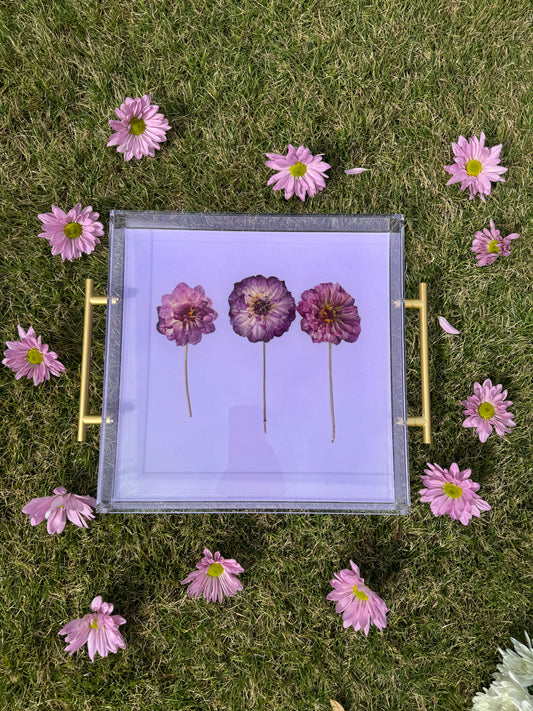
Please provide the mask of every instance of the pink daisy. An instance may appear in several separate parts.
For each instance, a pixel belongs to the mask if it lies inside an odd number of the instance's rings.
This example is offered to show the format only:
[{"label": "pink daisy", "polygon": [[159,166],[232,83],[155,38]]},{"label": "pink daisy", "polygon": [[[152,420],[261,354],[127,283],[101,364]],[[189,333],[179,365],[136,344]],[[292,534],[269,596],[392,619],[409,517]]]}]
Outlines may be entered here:
[{"label": "pink daisy", "polygon": [[61,255],[63,261],[78,258],[84,253],[89,254],[94,250],[96,244],[100,244],[98,237],[104,234],[103,225],[97,221],[99,213],[93,212],[91,206],[81,209],[81,203],[78,203],[67,213],[52,204],[52,212],[39,214],[38,217],[44,225],[44,231],[38,235],[48,241],[52,248],[52,255]]},{"label": "pink daisy", "polygon": [[493,426],[498,435],[502,436],[515,426],[512,413],[506,411],[508,406],[513,405],[512,401],[506,401],[507,390],[502,391],[503,385],[493,386],[490,379],[486,379],[482,385],[474,383],[474,396],[468,396],[467,401],[461,401],[462,405],[466,407],[464,414],[469,416],[463,421],[463,427],[475,427],[481,442],[485,442],[491,433]]},{"label": "pink daisy", "polygon": [[509,234],[506,238],[502,238],[499,230],[495,228],[494,222],[490,218],[490,231],[486,228],[481,231],[476,232],[471,249],[476,255],[478,262],[478,266],[483,266],[492,264],[499,256],[509,256],[511,248],[511,244],[512,240],[519,238],[520,234],[516,233]]},{"label": "pink daisy", "polygon": [[360,575],[359,568],[350,560],[352,570],[344,569],[334,574],[335,578],[330,582],[335,589],[325,597],[329,600],[337,601],[335,612],[343,614],[343,628],[353,626],[355,630],[364,629],[367,636],[372,623],[381,630],[386,627],[386,613],[389,611],[381,597],[364,585],[364,580]]},{"label": "pink daisy", "polygon": [[421,502],[429,502],[432,513],[436,516],[447,514],[454,520],[459,520],[466,526],[473,516],[479,517],[481,512],[491,509],[490,505],[486,502],[476,493],[481,488],[479,484],[470,480],[471,469],[460,471],[457,463],[452,463],[449,470],[441,468],[438,464],[431,465],[427,462],[428,469],[424,469],[426,476],[422,475],[423,484],[426,488],[420,490]]},{"label": "pink daisy", "polygon": [[139,159],[146,155],[155,157],[155,151],[160,149],[159,144],[166,141],[166,132],[171,128],[167,120],[162,113],[157,113],[159,106],[150,104],[152,97],[148,94],[133,99],[128,96],[120,108],[115,108],[115,112],[119,120],[110,120],[109,124],[114,131],[109,140],[107,146],[116,145],[118,153],[124,153],[124,160],[128,161],[133,157]]},{"label": "pink daisy", "polygon": [[481,198],[485,203],[485,195],[489,195],[491,191],[491,182],[506,182],[500,175],[509,170],[499,165],[500,161],[499,156],[502,148],[502,144],[489,149],[485,145],[485,134],[481,132],[479,140],[475,135],[467,141],[463,136],[459,137],[458,143],[452,143],[452,147],[455,157],[455,161],[453,165],[444,166],[444,170],[452,175],[446,185],[461,182],[461,191],[469,187],[471,200],[479,192]]},{"label": "pink daisy", "polygon": [[297,149],[289,144],[286,157],[280,154],[270,153],[265,154],[270,160],[264,162],[266,166],[278,172],[269,179],[267,185],[274,185],[273,190],[285,190],[285,200],[289,199],[295,194],[304,202],[307,193],[311,197],[325,188],[325,178],[329,177],[325,173],[331,166],[322,160],[322,154],[313,156],[308,148],[301,146]]},{"label": "pink daisy", "polygon": [[88,613],[82,618],[71,621],[59,631],[58,635],[66,635],[65,641],[69,644],[64,650],[72,654],[79,649],[87,642],[89,656],[92,662],[97,651],[101,657],[107,657],[109,652],[116,653],[119,648],[126,649],[126,644],[119,631],[119,626],[126,623],[125,619],[118,615],[111,615],[114,605],[103,601],[101,595],[93,599],[91,606],[92,613]]},{"label": "pink daisy", "polygon": [[33,527],[47,519],[47,530],[49,534],[61,533],[64,529],[67,518],[77,526],[88,528],[85,518],[89,520],[94,518],[92,511],[96,505],[96,500],[90,496],[81,496],[73,494],[68,494],[64,487],[55,487],[53,496],[34,498],[22,508],[23,513],[30,515],[30,522]]},{"label": "pink daisy", "polygon": [[65,366],[57,360],[57,354],[49,350],[49,345],[41,343],[41,336],[37,337],[31,326],[26,333],[19,325],[18,330],[20,341],[6,341],[8,349],[4,351],[3,363],[14,371],[16,379],[20,379],[26,374],[28,379],[33,378],[35,386],[50,378],[50,373],[57,376],[66,371]]},{"label": "pink daisy", "polygon": [[202,596],[209,602],[214,601],[222,602],[224,596],[233,597],[238,591],[242,590],[242,584],[236,576],[243,572],[243,568],[233,559],[224,559],[218,551],[213,556],[207,547],[204,551],[204,556],[196,566],[197,570],[191,572],[180,584],[189,584],[188,595],[197,599]]}]

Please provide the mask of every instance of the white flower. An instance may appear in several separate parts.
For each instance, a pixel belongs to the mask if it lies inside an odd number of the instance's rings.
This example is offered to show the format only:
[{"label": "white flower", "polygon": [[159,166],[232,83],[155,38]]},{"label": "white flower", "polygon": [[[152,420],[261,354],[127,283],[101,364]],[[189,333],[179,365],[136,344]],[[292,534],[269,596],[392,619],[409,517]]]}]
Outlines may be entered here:
[{"label": "white flower", "polygon": [[507,677],[503,677],[482,692],[478,692],[473,699],[472,711],[533,711],[533,697],[528,694],[527,690],[522,687],[512,673]]},{"label": "white flower", "polygon": [[511,672],[521,686],[526,687],[533,685],[533,647],[526,631],[525,634],[527,646],[512,638],[515,651],[498,649],[503,659],[503,663],[498,665],[498,670],[504,674]]}]

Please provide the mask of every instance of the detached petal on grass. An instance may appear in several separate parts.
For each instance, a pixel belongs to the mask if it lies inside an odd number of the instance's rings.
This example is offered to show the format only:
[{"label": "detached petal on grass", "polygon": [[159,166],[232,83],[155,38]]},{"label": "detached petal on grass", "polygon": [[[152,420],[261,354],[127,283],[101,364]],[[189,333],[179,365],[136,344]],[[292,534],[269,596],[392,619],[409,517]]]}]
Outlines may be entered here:
[{"label": "detached petal on grass", "polygon": [[438,318],[439,323],[441,327],[445,332],[449,334],[456,335],[460,334],[460,331],[454,328],[444,317],[440,316]]},{"label": "detached petal on grass", "polygon": [[351,168],[353,169],[348,169],[344,170],[345,173],[349,175],[354,175],[363,173],[363,172],[369,170],[365,168]]}]

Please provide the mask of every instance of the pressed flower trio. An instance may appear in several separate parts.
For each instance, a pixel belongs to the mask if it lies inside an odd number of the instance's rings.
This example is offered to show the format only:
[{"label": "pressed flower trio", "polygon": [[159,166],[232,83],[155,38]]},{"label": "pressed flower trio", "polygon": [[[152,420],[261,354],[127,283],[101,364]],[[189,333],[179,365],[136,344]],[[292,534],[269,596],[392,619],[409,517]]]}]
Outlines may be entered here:
[{"label": "pressed flower trio", "polygon": [[[361,332],[361,320],[353,298],[339,283],[323,282],[302,292],[298,305],[284,282],[277,277],[258,274],[236,281],[228,299],[230,323],[235,333],[253,343],[262,343],[263,361],[263,425],[267,432],[266,380],[265,375],[266,343],[285,334],[299,313],[301,330],[309,335],[314,343],[328,343],[332,442],[336,439],[332,376],[332,345],[356,342]],[[204,335],[213,333],[218,314],[202,286],[191,287],[181,281],[170,294],[164,294],[157,309],[157,330],[179,346],[184,346],[185,378],[188,412],[192,416],[187,374],[187,352],[189,344],[198,344]],[[115,145],[126,161],[155,155],[171,126],[146,94],[143,98],[129,99],[115,110],[118,120],[109,122],[114,131],[107,145]],[[469,480],[470,470],[461,471],[454,462],[448,470],[428,463],[421,500],[430,502],[432,512],[438,516],[445,513],[465,524],[491,507],[476,494],[479,485]],[[64,262],[92,252],[104,231],[91,206],[82,209],[79,203],[67,213],[53,205],[51,213],[38,215],[45,229],[41,236],[49,241],[53,255],[60,255]],[[382,599],[366,586],[357,566],[350,560],[351,570],[341,570],[331,582],[334,591],[326,597],[337,602],[336,611],[343,614],[343,626],[368,631],[371,624],[384,629],[388,610]],[[480,139],[474,137],[468,141],[461,136],[453,148],[456,163],[444,169],[453,175],[448,184],[461,182],[461,189],[469,188],[471,200],[478,193],[483,201],[491,193],[491,182],[504,181],[501,176],[507,169],[499,165],[500,146],[490,149],[484,145],[485,137],[482,132]],[[288,155],[268,154],[267,166],[278,171],[268,182],[276,190],[284,190],[285,198],[313,196],[325,187],[326,172],[330,167],[319,155],[313,156],[307,148],[289,146]],[[118,615],[110,615],[114,607],[97,596],[91,603],[91,613],[66,625],[59,634],[66,635],[67,649],[71,654],[87,642],[91,661],[97,652],[104,657],[126,645],[117,628],[127,621]],[[501,437],[514,426],[513,415],[505,410],[512,402],[505,400],[507,392],[487,381],[474,384],[474,394],[461,404],[466,405],[464,427],[475,427],[481,442],[485,442],[494,429]],[[188,595],[219,602],[243,589],[237,576],[244,570],[237,562],[205,549],[203,559],[182,583],[189,585]],[[47,519],[48,533],[62,533],[67,518],[76,525],[86,527],[96,502],[92,497],[69,494],[64,487],[56,487],[53,496],[34,499],[23,508],[33,526]],[[26,332],[19,326],[20,341],[8,342],[3,363],[15,371],[17,380],[25,375],[37,385],[52,374],[58,376],[66,369],[31,328]],[[509,256],[511,241],[519,236],[516,232],[502,239],[491,218],[489,228],[477,233],[472,247],[480,266],[490,265],[500,256]],[[460,333],[441,316],[441,327],[450,334]],[[363,172],[363,167],[344,171],[351,175]]]}]

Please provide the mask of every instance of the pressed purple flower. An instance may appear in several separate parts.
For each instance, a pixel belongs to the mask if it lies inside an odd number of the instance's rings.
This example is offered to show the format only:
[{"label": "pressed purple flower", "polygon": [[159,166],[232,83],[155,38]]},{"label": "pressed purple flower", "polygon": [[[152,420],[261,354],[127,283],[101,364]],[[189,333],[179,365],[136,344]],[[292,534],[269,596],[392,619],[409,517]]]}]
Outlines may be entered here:
[{"label": "pressed purple flower", "polygon": [[236,333],[254,343],[259,341],[268,342],[274,337],[279,337],[287,331],[295,318],[296,308],[294,299],[283,281],[273,276],[267,278],[261,275],[248,277],[236,283],[228,299],[230,307],[229,314],[231,324]]},{"label": "pressed purple flower", "polygon": [[463,427],[475,427],[481,442],[485,442],[492,432],[493,427],[498,435],[502,436],[517,424],[513,420],[513,414],[506,410],[513,402],[505,400],[507,394],[507,390],[502,391],[503,385],[493,386],[490,379],[486,379],[482,385],[478,383],[474,383],[474,396],[468,396],[467,401],[461,401],[462,405],[466,407],[464,414],[469,416],[463,421]]},{"label": "pressed purple flower", "polygon": [[325,188],[325,178],[329,177],[325,173],[331,166],[322,160],[322,154],[313,155],[310,150],[301,145],[297,150],[289,143],[287,156],[271,153],[264,154],[270,159],[264,162],[266,166],[278,172],[270,178],[267,184],[272,185],[274,190],[285,190],[284,196],[286,200],[290,199],[294,194],[304,202],[307,194],[311,197]]},{"label": "pressed purple flower", "polygon": [[19,325],[18,332],[20,337],[20,341],[6,341],[7,348],[4,352],[5,359],[1,362],[15,372],[15,378],[19,379],[26,375],[28,379],[32,378],[35,386],[50,378],[50,374],[57,376],[66,371],[65,366],[57,360],[57,354],[49,350],[49,345],[41,343],[41,336],[37,336],[31,326],[26,333]]},{"label": "pressed purple flower", "polygon": [[426,476],[422,475],[422,480],[425,488],[420,491],[422,502],[429,502],[432,513],[436,516],[440,516],[446,514],[450,516],[452,520],[459,520],[463,525],[467,525],[473,516],[480,517],[480,513],[491,509],[490,505],[486,502],[476,493],[481,486],[470,479],[471,469],[460,471],[457,463],[452,463],[449,470],[442,468],[437,464],[427,463],[428,469],[424,469]]},{"label": "pressed purple flower", "polygon": [[499,230],[495,228],[494,222],[490,218],[490,230],[485,228],[481,231],[476,232],[471,249],[476,255],[478,262],[478,266],[483,266],[492,264],[499,256],[509,256],[511,249],[511,244],[512,240],[519,238],[520,234],[516,233],[509,234],[506,238],[502,238]]},{"label": "pressed purple flower", "polygon": [[64,529],[67,518],[78,527],[88,527],[86,521],[94,518],[93,510],[96,505],[96,500],[90,496],[81,496],[67,493],[66,487],[55,487],[53,496],[34,498],[23,507],[22,512],[30,516],[30,522],[33,527],[47,519],[47,530],[49,534],[61,533]]},{"label": "pressed purple flower", "polygon": [[389,610],[380,596],[365,585],[364,580],[360,575],[359,567],[350,560],[351,569],[342,569],[339,573],[335,573],[331,584],[335,590],[326,595],[326,599],[338,602],[334,611],[343,615],[343,628],[353,626],[355,630],[363,629],[367,636],[371,625],[375,625],[380,630],[386,627],[386,614]]},{"label": "pressed purple flower", "polygon": [[166,141],[166,132],[171,128],[163,114],[158,112],[159,106],[151,104],[151,96],[147,94],[140,97],[133,98],[128,97],[120,107],[114,109],[119,120],[110,120],[109,124],[114,131],[109,140],[107,146],[117,145],[117,151],[124,154],[124,160],[128,161],[132,158],[140,159],[147,155],[154,157],[155,151],[160,149],[160,143]]},{"label": "pressed purple flower", "polygon": [[471,137],[468,141],[461,135],[457,144],[452,142],[452,147],[455,157],[455,161],[452,165],[444,166],[444,170],[452,175],[446,185],[461,182],[461,190],[469,188],[471,200],[478,193],[485,203],[485,195],[489,195],[491,191],[491,182],[506,181],[500,176],[509,169],[499,165],[502,143],[490,149],[485,146],[485,135],[482,131],[479,139],[475,136]]},{"label": "pressed purple flower", "polygon": [[52,248],[52,255],[61,255],[62,261],[67,260],[71,261],[82,256],[83,252],[89,255],[100,242],[98,238],[104,234],[103,225],[97,221],[99,213],[92,211],[92,206],[88,206],[82,209],[81,203],[77,203],[68,213],[52,204],[51,212],[37,215],[44,226],[44,231],[38,235],[47,240]]},{"label": "pressed purple flower", "polygon": [[188,586],[188,595],[196,599],[203,596],[207,602],[215,601],[222,602],[224,597],[233,597],[238,591],[242,590],[242,584],[236,576],[245,570],[233,559],[224,559],[218,551],[214,555],[206,548],[204,552],[204,556],[196,566],[197,570],[190,573],[180,584]]},{"label": "pressed purple flower", "polygon": [[114,605],[103,601],[101,595],[93,599],[91,606],[92,613],[88,613],[82,618],[71,621],[59,631],[58,635],[66,635],[65,641],[69,644],[65,649],[71,655],[87,642],[89,657],[93,663],[96,652],[102,657],[107,657],[109,652],[116,653],[119,648],[126,649],[126,644],[119,630],[119,626],[126,623],[125,619],[118,615],[111,615]]}]

